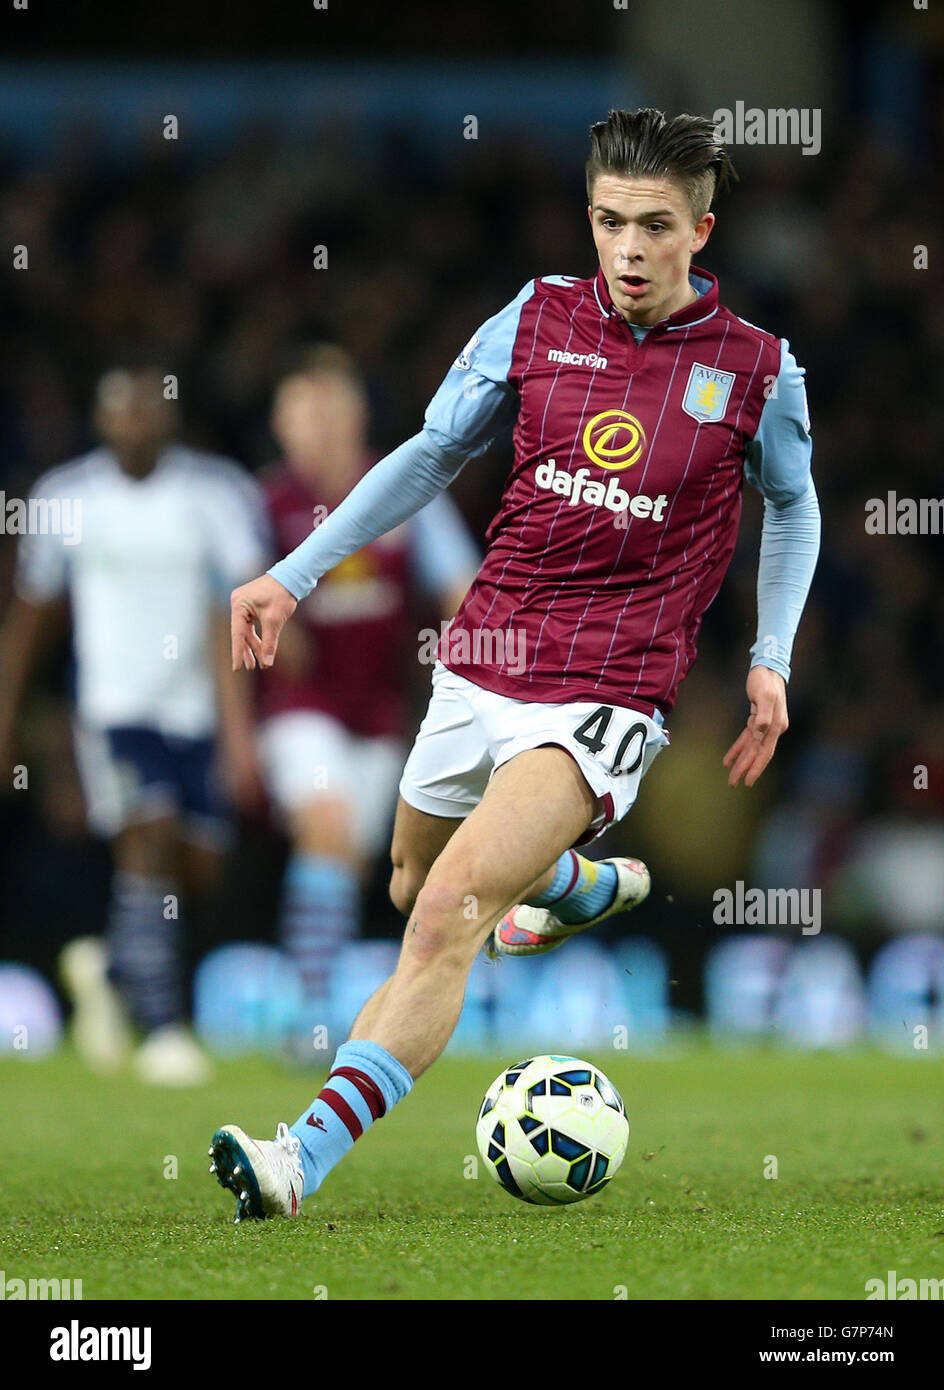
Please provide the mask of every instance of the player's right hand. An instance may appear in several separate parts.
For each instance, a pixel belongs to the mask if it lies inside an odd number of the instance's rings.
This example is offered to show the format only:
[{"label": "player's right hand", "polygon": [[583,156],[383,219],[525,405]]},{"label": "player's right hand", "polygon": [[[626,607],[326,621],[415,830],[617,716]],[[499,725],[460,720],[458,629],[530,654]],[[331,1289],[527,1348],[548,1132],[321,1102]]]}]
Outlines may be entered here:
[{"label": "player's right hand", "polygon": [[273,667],[280,633],[297,606],[297,600],[272,576],[266,574],[232,591],[231,597],[231,626],[233,670],[261,668],[265,669]]}]

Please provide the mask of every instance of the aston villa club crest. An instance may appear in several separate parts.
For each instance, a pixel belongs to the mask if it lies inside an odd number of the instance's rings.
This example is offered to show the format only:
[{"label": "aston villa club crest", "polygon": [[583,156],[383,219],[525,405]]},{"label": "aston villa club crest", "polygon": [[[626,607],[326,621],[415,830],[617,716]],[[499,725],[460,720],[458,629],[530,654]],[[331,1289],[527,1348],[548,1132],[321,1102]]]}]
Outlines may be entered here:
[{"label": "aston villa club crest", "polygon": [[682,410],[700,423],[722,420],[726,411],[730,394],[735,378],[735,374],[695,363],[692,368],[682,400]]}]

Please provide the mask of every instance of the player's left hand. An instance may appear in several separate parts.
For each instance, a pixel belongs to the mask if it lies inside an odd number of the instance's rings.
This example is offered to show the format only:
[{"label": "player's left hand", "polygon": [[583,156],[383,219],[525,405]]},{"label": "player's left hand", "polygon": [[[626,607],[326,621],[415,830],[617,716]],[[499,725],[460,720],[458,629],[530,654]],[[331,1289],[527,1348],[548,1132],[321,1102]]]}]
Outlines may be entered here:
[{"label": "player's left hand", "polygon": [[747,787],[753,786],[771,761],[779,738],[788,728],[786,684],[781,674],[759,665],[750,669],[746,684],[746,690],[750,704],[750,714],[745,728],[724,756],[723,765],[730,769],[728,783],[732,787],[737,786],[742,776]]}]

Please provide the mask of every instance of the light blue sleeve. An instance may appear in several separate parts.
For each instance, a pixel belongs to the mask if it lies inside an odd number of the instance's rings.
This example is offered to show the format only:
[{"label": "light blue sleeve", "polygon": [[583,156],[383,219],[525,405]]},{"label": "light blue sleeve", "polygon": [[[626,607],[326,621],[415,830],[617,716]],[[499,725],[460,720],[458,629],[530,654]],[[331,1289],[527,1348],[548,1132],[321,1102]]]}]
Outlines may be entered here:
[{"label": "light blue sleeve", "polygon": [[342,560],[412,516],[452,482],[464,466],[466,459],[462,454],[450,452],[430,437],[426,431],[421,431],[382,459],[361,479],[344,500],[294,551],[267,571],[299,601],[312,591],[321,577]]},{"label": "light blue sleeve", "polygon": [[535,290],[533,280],[525,286],[514,301],[480,327],[456,359],[427,408],[423,430],[379,461],[330,515],[291,554],[267,571],[298,600],[310,593],[322,575],[346,557],[414,515],[453,481],[467,461],[484,453],[495,438],[514,421],[520,399],[507,378],[522,307]]},{"label": "light blue sleeve", "polygon": [[821,526],[819,503],[811,474],[812,443],[803,372],[797,365],[784,339],[781,346],[781,365],[776,384],[764,407],[757,433],[745,451],[745,477],[764,495],[764,512],[757,585],[758,613],[757,639],[751,649],[751,667],[761,665],[773,669],[789,680],[792,649],[818,558]]},{"label": "light blue sleeve", "polygon": [[751,666],[762,665],[779,672],[788,681],[790,677],[790,660],[794,641],[816,566],[820,544],[821,518],[815,487],[810,479],[807,491],[799,497],[782,504],[765,500],[757,585],[758,618],[757,637],[751,649]]},{"label": "light blue sleeve", "polygon": [[438,596],[470,580],[481,564],[481,554],[458,509],[447,493],[441,493],[411,518],[410,525],[411,559],[418,584],[424,592],[432,596]]},{"label": "light blue sleeve", "polygon": [[508,380],[514,346],[523,306],[533,294],[535,283],[532,279],[513,301],[479,328],[459,354],[428,406],[424,426],[428,433],[449,449],[459,448],[468,459],[483,454],[498,435],[515,420],[519,402],[517,393]]},{"label": "light blue sleeve", "polygon": [[797,365],[786,340],[781,340],[781,364],[776,381],[764,406],[755,437],[745,448],[745,477],[768,500],[780,503],[796,498],[806,492],[810,477],[812,442],[804,381],[805,371]]}]

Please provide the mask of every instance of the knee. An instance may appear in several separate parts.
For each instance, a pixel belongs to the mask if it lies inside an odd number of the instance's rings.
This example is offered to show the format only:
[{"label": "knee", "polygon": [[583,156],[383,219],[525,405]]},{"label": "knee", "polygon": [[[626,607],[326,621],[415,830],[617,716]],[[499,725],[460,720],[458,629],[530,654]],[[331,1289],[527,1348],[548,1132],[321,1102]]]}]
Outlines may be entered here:
[{"label": "knee", "polygon": [[455,958],[469,964],[478,949],[480,938],[477,904],[474,895],[458,893],[454,888],[433,878],[427,880],[416,896],[406,937],[407,949],[413,963],[420,966]]}]

